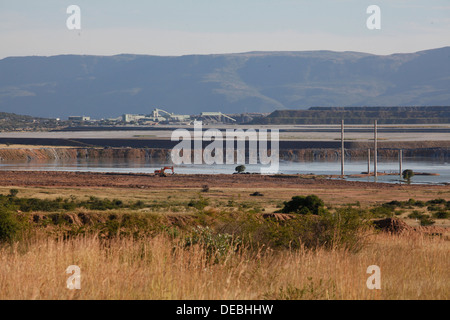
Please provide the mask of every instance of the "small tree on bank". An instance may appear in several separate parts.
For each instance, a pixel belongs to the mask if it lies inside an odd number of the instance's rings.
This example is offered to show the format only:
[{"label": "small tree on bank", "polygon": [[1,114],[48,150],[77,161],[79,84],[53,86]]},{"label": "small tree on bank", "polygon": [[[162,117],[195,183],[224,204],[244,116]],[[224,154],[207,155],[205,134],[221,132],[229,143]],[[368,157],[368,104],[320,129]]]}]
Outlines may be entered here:
[{"label": "small tree on bank", "polygon": [[246,167],[244,165],[240,165],[236,167],[235,170],[237,173],[241,173],[245,171],[246,169]]},{"label": "small tree on bank", "polygon": [[414,172],[412,170],[408,169],[406,170],[404,170],[402,174],[403,178],[404,179],[409,183],[411,182],[411,178],[414,176]]}]

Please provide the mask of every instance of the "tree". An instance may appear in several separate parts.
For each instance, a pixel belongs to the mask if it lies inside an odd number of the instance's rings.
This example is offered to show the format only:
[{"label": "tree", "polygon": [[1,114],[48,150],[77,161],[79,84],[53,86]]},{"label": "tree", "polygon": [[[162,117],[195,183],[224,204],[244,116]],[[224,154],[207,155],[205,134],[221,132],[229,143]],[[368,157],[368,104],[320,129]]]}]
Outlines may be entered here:
[{"label": "tree", "polygon": [[411,179],[414,175],[414,172],[412,170],[408,169],[406,170],[404,170],[402,174],[403,178],[403,179],[407,180],[407,181],[409,184]]},{"label": "tree", "polygon": [[241,173],[245,171],[246,169],[246,167],[244,165],[240,165],[236,167],[235,170],[237,173]]},{"label": "tree", "polygon": [[11,189],[9,190],[10,194],[10,197],[14,198],[15,197],[16,197],[19,192],[19,190],[15,189]]}]

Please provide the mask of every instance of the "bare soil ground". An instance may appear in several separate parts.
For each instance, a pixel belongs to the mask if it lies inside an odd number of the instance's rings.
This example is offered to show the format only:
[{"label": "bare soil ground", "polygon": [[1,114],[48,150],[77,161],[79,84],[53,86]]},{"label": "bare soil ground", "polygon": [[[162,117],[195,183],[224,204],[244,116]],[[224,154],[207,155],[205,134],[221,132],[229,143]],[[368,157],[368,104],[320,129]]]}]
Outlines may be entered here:
[{"label": "bare soil ground", "polygon": [[[78,190],[101,197],[125,199],[132,198],[136,200],[147,199],[166,198],[170,196],[174,199],[191,199],[206,186],[211,190],[207,196],[217,197],[225,201],[234,197],[243,197],[262,204],[267,205],[267,201],[285,201],[296,195],[317,194],[327,203],[336,204],[360,203],[364,206],[370,206],[394,200],[406,201],[412,198],[425,201],[440,198],[450,200],[450,185],[417,185],[395,184],[348,181],[335,179],[327,179],[317,176],[283,175],[233,174],[227,175],[183,175],[177,174],[165,177],[161,177],[147,174],[94,173],[28,171],[1,171],[0,176],[0,188],[7,192],[9,188],[16,187],[25,189],[21,193],[31,189],[54,190],[54,192],[64,194],[68,192],[78,195]],[[254,197],[249,195],[255,192],[263,193],[264,197]]]},{"label": "bare soil ground", "polygon": [[[224,175],[181,175],[177,174],[163,177],[146,174],[97,173],[77,172],[15,171],[1,171],[0,176],[0,192],[7,194],[10,188],[19,188],[22,196],[45,198],[67,197],[72,195],[82,199],[89,199],[89,196],[127,201],[152,201],[165,202],[169,201],[188,202],[192,199],[196,199],[201,193],[215,203],[213,207],[222,207],[229,201],[245,202],[264,208],[267,214],[276,211],[284,201],[290,200],[292,196],[314,194],[322,198],[329,205],[343,205],[359,203],[362,207],[370,207],[395,200],[404,201],[411,199],[426,201],[440,198],[450,200],[450,185],[413,185],[360,182],[321,178],[320,176],[236,174]],[[412,210],[405,210],[398,218],[403,218],[411,227],[419,227],[419,221],[406,218]],[[450,219],[436,220],[435,227],[450,227]],[[202,193],[203,186],[208,186],[208,193]],[[252,196],[255,192],[262,196]]]},{"label": "bare soil ground", "polygon": [[201,188],[204,184],[210,187],[237,188],[314,188],[329,189],[338,188],[342,190],[347,189],[397,190],[429,190],[445,192],[450,192],[450,186],[438,185],[407,185],[348,181],[310,176],[294,175],[267,175],[251,174],[229,175],[221,174],[217,175],[203,174],[188,175],[178,174],[161,177],[149,174],[94,173],[80,172],[28,171],[1,171],[0,176],[0,186],[24,186],[47,187],[112,187],[135,188]]}]

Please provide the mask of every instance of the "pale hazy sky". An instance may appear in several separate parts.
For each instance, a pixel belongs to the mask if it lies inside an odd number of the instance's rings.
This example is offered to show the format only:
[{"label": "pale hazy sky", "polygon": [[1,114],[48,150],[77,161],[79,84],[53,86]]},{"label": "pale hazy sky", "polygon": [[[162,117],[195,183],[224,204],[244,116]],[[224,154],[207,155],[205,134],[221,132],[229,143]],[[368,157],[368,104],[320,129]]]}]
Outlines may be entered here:
[{"label": "pale hazy sky", "polygon": [[[124,0],[0,0],[0,58],[11,56],[74,54],[112,55],[124,53],[162,55],[228,53],[254,51],[295,51],[314,50],[359,51],[380,54],[407,52],[450,46],[450,0],[299,0]],[[366,26],[367,15],[366,10],[369,5],[378,5],[381,9],[381,30],[369,30]],[[78,5],[81,9],[81,30],[68,30],[65,23],[69,15],[66,10],[69,5]]]}]

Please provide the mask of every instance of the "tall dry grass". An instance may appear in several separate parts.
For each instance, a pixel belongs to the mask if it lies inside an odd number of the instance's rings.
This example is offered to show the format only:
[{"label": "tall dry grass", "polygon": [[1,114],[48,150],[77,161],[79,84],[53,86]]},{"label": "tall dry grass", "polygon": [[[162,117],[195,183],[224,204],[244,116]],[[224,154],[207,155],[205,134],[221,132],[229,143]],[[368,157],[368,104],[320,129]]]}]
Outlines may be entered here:
[{"label": "tall dry grass", "polygon": [[[146,240],[116,239],[105,241],[93,236],[68,240],[60,240],[38,237],[31,241],[0,249],[0,299],[246,299],[448,299],[450,295],[450,276],[449,241],[420,235],[398,236],[379,234],[370,239],[372,244],[357,253],[350,253],[340,249],[332,250],[318,249],[313,251],[305,249],[276,251],[264,250],[257,252],[243,248],[239,252],[230,251],[220,263],[211,263],[205,250],[199,246],[193,246],[188,249],[178,242],[162,236]],[[81,269],[81,290],[68,290],[65,284],[69,275],[64,272],[69,265],[78,265]],[[369,265],[378,265],[381,269],[382,290],[369,290],[366,286],[366,281],[369,276],[366,272]]]}]

